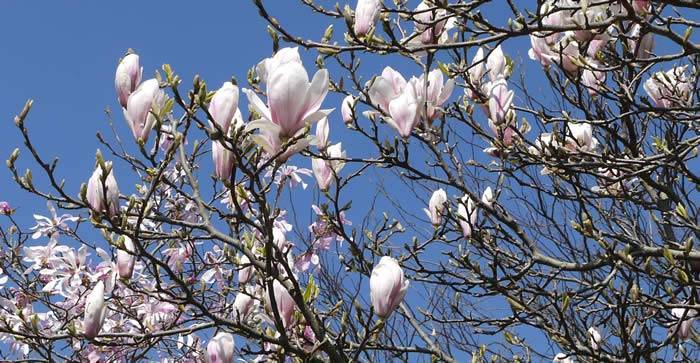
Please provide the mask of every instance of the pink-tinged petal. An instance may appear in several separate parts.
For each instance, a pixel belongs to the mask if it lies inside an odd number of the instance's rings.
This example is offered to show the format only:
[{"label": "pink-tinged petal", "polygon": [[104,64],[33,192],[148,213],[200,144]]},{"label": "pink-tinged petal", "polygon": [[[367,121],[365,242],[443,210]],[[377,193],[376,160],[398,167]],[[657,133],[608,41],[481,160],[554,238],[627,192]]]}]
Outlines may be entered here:
[{"label": "pink-tinged petal", "polygon": [[243,91],[247,97],[249,103],[253,110],[261,116],[267,120],[272,121],[272,117],[269,109],[265,104],[258,96],[254,91],[247,89],[243,89]]}]

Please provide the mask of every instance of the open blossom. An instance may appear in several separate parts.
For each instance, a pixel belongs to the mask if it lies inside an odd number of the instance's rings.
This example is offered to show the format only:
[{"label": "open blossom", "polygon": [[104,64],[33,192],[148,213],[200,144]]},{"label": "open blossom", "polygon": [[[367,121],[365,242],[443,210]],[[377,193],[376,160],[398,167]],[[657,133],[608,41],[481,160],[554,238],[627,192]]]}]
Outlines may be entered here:
[{"label": "open blossom", "polygon": [[54,205],[49,201],[47,201],[47,207],[51,215],[50,217],[47,217],[35,214],[33,216],[37,224],[30,229],[34,231],[32,235],[32,239],[37,239],[42,236],[46,236],[53,238],[57,236],[59,232],[68,229],[66,222],[77,222],[80,217],[75,217],[69,214],[63,214],[60,216],[57,215]]},{"label": "open blossom", "polygon": [[104,299],[104,283],[99,280],[93,289],[86,298],[83,325],[84,334],[87,338],[92,339],[98,335],[102,327],[106,314],[107,308]]},{"label": "open blossom", "polygon": [[166,95],[160,88],[157,79],[150,79],[145,81],[129,96],[126,107],[124,110],[124,115],[135,139],[146,142],[149,136],[151,130],[156,123],[156,119],[153,113],[159,113],[166,100]]},{"label": "open blossom", "polygon": [[514,92],[508,89],[506,79],[499,79],[488,84],[488,89],[487,93],[489,98],[488,102],[489,118],[490,121],[497,125],[503,124],[507,121],[506,117],[509,116],[509,111],[511,111],[512,101],[513,103]]},{"label": "open blossom", "polygon": [[671,311],[672,315],[678,320],[678,324],[671,327],[671,330],[676,332],[679,341],[683,341],[688,339],[692,331],[692,326],[695,320],[697,315],[697,311],[683,308],[673,308]]},{"label": "open blossom", "polygon": [[369,33],[370,29],[374,24],[379,16],[381,8],[381,0],[358,0],[355,10],[355,15],[353,27],[354,33],[358,36],[363,36]]},{"label": "open blossom", "polygon": [[[296,307],[295,303],[292,297],[285,287],[277,280],[273,280],[273,289],[272,293],[277,308],[277,312],[281,318],[283,326],[287,329],[291,327],[294,311]],[[269,291],[265,293],[265,300],[269,309],[272,310],[272,302]]]},{"label": "open blossom", "polygon": [[247,130],[260,130],[260,134],[252,136],[253,140],[261,146],[270,155],[274,155],[281,151],[283,145],[291,138],[300,138],[282,157],[283,160],[304,148],[309,144],[310,140],[302,136],[305,126],[313,124],[328,115],[333,110],[321,110],[320,107],[328,91],[328,71],[324,69],[317,71],[310,83],[308,75],[301,62],[289,61],[275,66],[269,65],[265,68],[270,72],[267,76],[266,84],[267,94],[267,105],[262,101],[254,91],[246,89],[242,90],[247,96],[251,107],[261,118],[247,124]]},{"label": "open blossom", "polygon": [[473,230],[476,225],[477,215],[477,211],[476,206],[472,199],[467,195],[466,195],[461,198],[458,208],[457,214],[459,218],[459,223],[461,227],[463,234],[464,238],[469,238],[472,234]]},{"label": "open blossom", "polygon": [[127,107],[128,96],[137,88],[141,80],[142,74],[142,68],[139,63],[139,55],[131,53],[122,58],[116,70],[115,79],[115,86],[119,102],[122,107]]},{"label": "open blossom", "polygon": [[224,332],[219,332],[210,340],[207,346],[207,350],[206,363],[233,363],[234,346],[235,346],[233,337],[230,333]]},{"label": "open blossom", "polygon": [[8,215],[12,213],[12,208],[11,208],[9,203],[5,201],[0,201],[0,214]]},{"label": "open blossom", "polygon": [[134,269],[135,261],[135,255],[136,251],[135,246],[131,238],[127,236],[123,236],[124,240],[124,248],[117,251],[117,267],[119,274],[121,278],[127,279],[131,278]]},{"label": "open blossom", "polygon": [[454,88],[454,79],[448,79],[447,82],[443,83],[443,73],[438,68],[428,73],[427,82],[423,74],[421,76],[416,84],[416,95],[419,100],[423,100],[425,103],[425,109],[423,109],[423,105],[421,105],[421,112],[426,120],[431,121],[438,117],[440,117],[441,113],[440,109],[444,103],[448,100]]},{"label": "open blossom", "polygon": [[356,101],[352,95],[347,95],[343,100],[341,106],[341,112],[344,124],[350,124],[353,120],[353,111]]},{"label": "open blossom", "polygon": [[368,93],[371,103],[387,114],[389,113],[389,106],[392,100],[396,98],[402,94],[407,82],[403,76],[392,68],[388,66],[383,69],[383,70],[381,75],[374,78],[369,87]]},{"label": "open blossom", "polygon": [[432,224],[436,226],[440,224],[442,214],[445,208],[445,204],[447,203],[447,196],[445,191],[441,188],[435,191],[434,191],[429,201],[429,205],[428,209],[423,209],[430,219]]},{"label": "open blossom", "polygon": [[119,189],[114,175],[114,171],[111,162],[105,162],[105,167],[110,171],[103,184],[103,172],[102,168],[99,164],[95,169],[87,184],[87,190],[86,197],[91,209],[97,212],[107,213],[110,217],[118,214],[119,210]]},{"label": "open blossom", "polygon": [[[320,190],[325,191],[335,179],[335,175],[337,175],[344,166],[344,160],[326,160],[318,158],[312,158],[312,168]],[[330,146],[327,150],[328,156],[333,159],[344,159],[346,156],[346,152],[342,148],[341,142]]]},{"label": "open blossom", "polygon": [[422,101],[416,92],[415,87],[419,82],[417,78],[413,77],[402,91],[400,95],[392,100],[389,105],[389,117],[385,119],[388,124],[394,128],[398,132],[400,136],[407,140],[411,133],[420,120],[420,116],[419,107]]},{"label": "open blossom", "polygon": [[589,339],[591,347],[594,351],[597,351],[602,343],[602,337],[599,331],[594,327],[590,327],[588,330]]},{"label": "open blossom", "polygon": [[658,107],[671,108],[669,107],[685,106],[690,102],[694,88],[692,80],[685,73],[687,66],[679,66],[671,69],[665,72],[656,72],[646,81],[643,86],[646,92]]},{"label": "open blossom", "polygon": [[273,56],[263,60],[256,65],[256,71],[262,83],[267,83],[268,77],[280,66],[287,63],[295,63],[302,64],[301,58],[297,47],[287,47],[278,50]]},{"label": "open blossom", "polygon": [[231,82],[225,82],[214,94],[208,107],[208,112],[212,117],[214,122],[224,133],[228,133],[230,126],[239,112],[238,108],[239,96],[239,92],[238,87]]},{"label": "open blossom", "polygon": [[571,150],[577,150],[590,152],[596,149],[598,145],[598,141],[593,135],[591,124],[585,123],[570,123],[568,125],[568,130],[570,134],[566,138],[566,147]]},{"label": "open blossom", "polygon": [[371,300],[376,314],[383,319],[387,319],[403,300],[407,292],[409,285],[409,281],[405,277],[402,269],[397,260],[389,256],[383,256],[377,265],[373,268],[370,279],[370,288]]}]

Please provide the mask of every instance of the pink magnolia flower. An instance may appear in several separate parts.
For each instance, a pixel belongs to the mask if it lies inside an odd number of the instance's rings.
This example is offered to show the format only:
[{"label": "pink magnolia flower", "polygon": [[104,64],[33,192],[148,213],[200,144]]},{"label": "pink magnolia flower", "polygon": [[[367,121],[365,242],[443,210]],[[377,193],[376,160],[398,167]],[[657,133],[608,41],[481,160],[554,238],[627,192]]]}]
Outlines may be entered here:
[{"label": "pink magnolia flower", "polygon": [[689,338],[692,331],[692,326],[695,320],[697,315],[697,311],[684,308],[673,308],[671,311],[672,315],[678,320],[677,326],[672,326],[672,331],[676,330],[679,341],[684,341]]},{"label": "pink magnolia flower", "polygon": [[476,226],[477,215],[477,211],[476,206],[472,199],[467,195],[466,195],[461,198],[458,208],[457,214],[459,218],[459,223],[461,227],[463,234],[464,238],[469,238],[472,234],[473,230]]},{"label": "pink magnolia flower", "polygon": [[5,201],[0,201],[0,214],[8,215],[12,213],[12,208],[11,208],[9,203]]},{"label": "pink magnolia flower", "polygon": [[429,201],[428,209],[423,209],[426,214],[430,219],[432,224],[436,226],[440,225],[442,213],[444,212],[445,206],[447,202],[447,196],[445,191],[441,188],[435,191],[434,191]]},{"label": "pink magnolia flower", "polygon": [[[318,158],[312,158],[312,169],[320,190],[324,191],[329,189],[328,188],[340,171],[344,166],[344,160],[326,160]],[[327,152],[328,156],[333,159],[344,159],[346,156],[346,152],[342,148],[341,143],[338,143],[328,147]]]},{"label": "pink magnolia flower", "polygon": [[103,172],[102,167],[98,165],[95,169],[87,184],[87,189],[86,198],[91,209],[97,212],[106,213],[111,217],[117,215],[119,211],[119,189],[113,171],[112,163],[108,161],[104,165],[109,172],[103,184]]},{"label": "pink magnolia flower", "polygon": [[316,130],[315,134],[316,138],[316,145],[319,150],[324,150],[328,146],[329,130],[328,118],[324,116],[316,125]]},{"label": "pink magnolia flower", "polygon": [[643,87],[648,95],[654,102],[656,106],[665,108],[686,106],[691,101],[694,88],[692,80],[685,73],[687,66],[679,66],[671,69],[665,72],[656,72],[644,83]]},{"label": "pink magnolia flower", "polygon": [[602,337],[599,331],[594,327],[590,327],[588,330],[589,339],[591,347],[594,351],[597,351],[602,343]]},{"label": "pink magnolia flower", "polygon": [[[208,108],[209,113],[212,117],[214,122],[222,132],[227,133],[229,132],[229,128],[235,117],[239,115],[240,111],[238,110],[239,92],[238,87],[232,84],[232,82],[225,82],[220,89],[217,90],[212,98]],[[240,122],[242,123],[242,118],[239,117]],[[237,121],[237,126],[239,126]]]},{"label": "pink magnolia flower", "polygon": [[496,200],[496,196],[495,196],[491,187],[487,187],[483,193],[481,199],[482,203],[492,208],[493,202],[494,204]]},{"label": "pink magnolia flower", "polygon": [[444,19],[446,15],[446,10],[439,8],[435,8],[435,6],[424,1],[421,1],[414,11],[416,14],[414,17],[414,24],[416,32],[420,34],[420,41],[424,44],[431,44],[439,42],[444,30],[446,29],[447,19]]},{"label": "pink magnolia flower", "polygon": [[238,278],[239,284],[245,284],[249,282],[252,276],[255,271],[253,266],[250,260],[247,255],[243,255],[240,260]]},{"label": "pink magnolia flower", "polygon": [[353,27],[354,32],[358,37],[367,35],[379,16],[382,4],[382,0],[358,0],[356,5],[354,22]]},{"label": "pink magnolia flower", "polygon": [[234,152],[223,145],[223,141],[216,140],[218,141],[212,141],[212,157],[215,169],[215,176],[220,180],[227,182],[230,180],[236,162]]},{"label": "pink magnolia flower", "polygon": [[370,279],[370,296],[374,311],[380,318],[387,319],[400,304],[406,295],[409,285],[409,281],[405,277],[402,269],[397,260],[389,256],[383,256],[377,265],[373,268]]},{"label": "pink magnolia flower", "polygon": [[374,78],[371,82],[368,91],[368,93],[371,103],[387,114],[389,113],[389,106],[392,100],[393,100],[401,95],[406,87],[407,83],[403,76],[392,68],[387,66],[383,70],[381,75]]},{"label": "pink magnolia flower", "polygon": [[483,48],[479,47],[476,53],[467,72],[469,87],[465,87],[465,95],[472,100],[478,101],[481,99],[482,89],[482,80],[486,72],[486,68]]},{"label": "pink magnolia flower", "polygon": [[530,59],[539,61],[542,66],[548,66],[552,63],[552,59],[556,56],[552,49],[552,45],[549,41],[549,38],[545,36],[534,34],[530,35],[531,48],[528,52]]},{"label": "pink magnolia flower", "polygon": [[288,329],[291,327],[292,320],[296,305],[292,297],[285,287],[277,280],[273,280],[273,290],[265,292],[265,300],[269,309],[272,310],[272,297],[277,307],[277,311],[282,321],[283,326]]},{"label": "pink magnolia flower", "polygon": [[[321,110],[320,106],[328,91],[328,71],[324,69],[317,71],[310,83],[307,73],[302,64],[295,60],[266,68],[271,71],[267,79],[267,105],[251,90],[246,89],[242,90],[247,96],[251,107],[261,118],[248,124],[246,130],[260,130],[261,134],[252,136],[254,141],[264,148],[269,155],[274,155],[281,151],[283,144],[291,138],[301,138],[305,127],[314,123],[327,116],[333,110]],[[306,147],[311,140],[306,139],[297,141],[288,151],[294,153]],[[292,154],[288,154],[284,159]]]},{"label": "pink magnolia flower", "polygon": [[508,89],[507,83],[504,79],[500,79],[487,84],[488,103],[489,119],[493,124],[498,125],[504,124],[508,121],[507,117],[511,109],[514,93],[513,91]]},{"label": "pink magnolia flower", "polygon": [[128,96],[138,87],[141,80],[143,70],[139,63],[139,55],[132,53],[130,53],[120,60],[119,64],[116,70],[115,79],[115,86],[119,103],[123,108],[127,107]]},{"label": "pink magnolia flower", "polygon": [[219,332],[210,340],[207,346],[207,350],[206,363],[233,363],[234,346],[235,346],[233,337],[230,333],[224,332]]},{"label": "pink magnolia flower", "polygon": [[124,248],[117,251],[116,259],[118,272],[120,277],[124,279],[130,279],[133,273],[136,257],[135,258],[136,249],[134,244],[130,237],[124,235]]},{"label": "pink magnolia flower", "polygon": [[107,308],[104,299],[104,285],[102,281],[98,281],[93,289],[86,298],[83,325],[84,334],[87,338],[92,339],[96,337],[99,333],[105,320]]},{"label": "pink magnolia flower", "polygon": [[649,0],[632,0],[632,6],[636,13],[643,16],[647,15],[651,9],[651,1]]},{"label": "pink magnolia flower", "polygon": [[146,142],[149,136],[151,130],[155,124],[156,119],[153,113],[158,114],[165,103],[166,99],[165,93],[160,89],[157,79],[149,79],[141,84],[128,98],[127,105],[124,111],[124,115],[135,139]]},{"label": "pink magnolia flower", "polygon": [[590,152],[596,149],[598,145],[597,138],[593,137],[591,124],[585,123],[568,123],[568,130],[571,135],[566,137],[566,147],[571,150],[578,150]]},{"label": "pink magnolia flower", "polygon": [[[288,182],[289,187],[293,188],[299,185],[304,189],[306,189],[308,185],[301,176],[309,177],[313,174],[312,170],[305,168],[300,168],[296,166],[292,165],[284,165],[279,167],[275,175],[274,179],[274,183],[280,186]],[[269,178],[273,170],[269,169],[265,176]]]},{"label": "pink magnolia flower", "polygon": [[488,55],[486,62],[486,67],[488,71],[491,81],[495,81],[506,77],[507,66],[507,62],[504,54],[500,44]]},{"label": "pink magnolia flower", "polygon": [[248,294],[243,292],[239,292],[236,296],[234,300],[234,318],[239,319],[243,322],[246,320],[255,302],[253,298]]},{"label": "pink magnolia flower", "polygon": [[343,99],[341,106],[341,112],[344,123],[348,124],[352,123],[353,119],[353,110],[356,102],[353,96],[349,95]]},{"label": "pink magnolia flower", "polygon": [[634,24],[627,36],[627,45],[630,51],[634,54],[635,58],[642,60],[650,58],[652,54],[654,46],[654,40],[653,33],[649,32],[642,35],[641,32],[642,28],[640,24]]},{"label": "pink magnolia flower", "polygon": [[602,67],[598,61],[592,60],[587,60],[587,64],[581,75],[581,81],[583,85],[587,88],[588,92],[591,96],[597,95],[600,90],[606,79],[606,75],[604,71],[600,70]]},{"label": "pink magnolia flower", "polygon": [[385,118],[386,122],[398,132],[400,136],[406,139],[410,137],[411,133],[420,120],[419,106],[422,102],[415,90],[416,86],[419,82],[417,78],[413,77],[403,89],[401,93],[389,103],[388,108],[390,117]]},{"label": "pink magnolia flower", "polygon": [[34,231],[32,235],[32,239],[37,239],[43,236],[47,236],[52,239],[58,235],[62,231],[68,230],[67,222],[77,222],[80,218],[67,214],[57,215],[54,205],[49,201],[47,201],[47,207],[51,216],[47,217],[35,214],[33,216],[37,224],[30,229]]},{"label": "pink magnolia flower", "polygon": [[438,117],[442,114],[441,107],[449,98],[454,88],[454,79],[449,79],[443,85],[443,74],[438,68],[428,73],[427,82],[423,74],[421,76],[416,84],[416,97],[426,103],[424,110],[421,104],[421,112],[426,120],[431,121]]},{"label": "pink magnolia flower", "polygon": [[302,64],[302,62],[298,51],[298,47],[287,47],[278,50],[272,57],[264,59],[256,65],[256,71],[262,83],[267,83],[268,78],[273,72],[275,70],[282,65],[288,63],[295,63]]}]

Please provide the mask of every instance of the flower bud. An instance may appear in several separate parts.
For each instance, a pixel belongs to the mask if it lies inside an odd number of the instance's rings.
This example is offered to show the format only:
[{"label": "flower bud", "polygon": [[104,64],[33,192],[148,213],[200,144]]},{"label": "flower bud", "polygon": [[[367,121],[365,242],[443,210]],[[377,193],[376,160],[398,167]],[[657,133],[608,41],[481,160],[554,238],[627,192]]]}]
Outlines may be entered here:
[{"label": "flower bud", "polygon": [[135,246],[133,242],[130,237],[124,235],[124,249],[119,249],[117,252],[117,268],[120,278],[126,279],[130,279],[133,273],[135,262]]},{"label": "flower bud", "polygon": [[94,288],[86,297],[83,324],[83,328],[85,337],[92,339],[98,335],[100,331],[106,315],[106,305],[104,299],[104,284],[102,281],[98,281]]},{"label": "flower bud", "polygon": [[124,115],[135,139],[140,140],[147,141],[149,134],[155,123],[155,118],[149,113],[153,109],[154,112],[158,111],[165,101],[165,94],[159,87],[159,82],[155,79],[149,79],[141,84],[128,98],[126,109],[124,111]]},{"label": "flower bud", "polygon": [[[282,323],[285,328],[290,328],[292,323],[293,315],[296,305],[292,297],[285,287],[277,280],[273,280],[273,294],[278,313],[282,321]],[[265,292],[265,300],[269,309],[272,310],[272,306],[269,292]]]},{"label": "flower bud", "polygon": [[394,258],[385,255],[373,269],[370,279],[370,288],[371,300],[376,314],[383,319],[387,319],[403,300],[409,286],[409,282],[405,277],[402,269]]},{"label": "flower bud", "polygon": [[240,321],[245,321],[250,313],[253,306],[254,302],[253,298],[247,294],[242,292],[237,294],[234,303],[234,319],[240,319]]},{"label": "flower bud", "polygon": [[424,209],[425,213],[430,218],[431,222],[434,226],[440,225],[441,221],[441,217],[445,207],[445,203],[447,202],[447,197],[446,193],[443,189],[439,189],[434,191],[429,201],[429,205],[428,209]]},{"label": "flower bud", "polygon": [[341,106],[341,112],[344,124],[350,124],[353,120],[353,110],[355,103],[355,101],[352,95],[347,95],[343,100]]},{"label": "flower bud", "polygon": [[238,278],[239,284],[246,284],[251,278],[254,272],[254,266],[250,263],[250,259],[245,255],[243,255],[240,260],[239,267],[240,267],[239,272]]},{"label": "flower bud", "polygon": [[232,363],[235,344],[233,337],[230,333],[223,332],[219,332],[210,340],[207,346],[207,354],[206,359],[207,363]]},{"label": "flower bud", "polygon": [[589,338],[591,347],[595,352],[599,349],[602,342],[602,337],[599,331],[594,327],[590,327],[588,330]]},{"label": "flower bud", "polygon": [[477,214],[476,206],[471,198],[466,194],[461,200],[458,206],[458,211],[459,223],[463,231],[463,235],[466,239],[470,237],[476,224]]},{"label": "flower bud", "polygon": [[131,53],[122,58],[116,70],[115,79],[115,86],[119,102],[122,107],[126,109],[129,96],[139,85],[142,75],[142,69],[139,64],[139,55]]},{"label": "flower bud", "polygon": [[119,211],[119,191],[116,180],[113,174],[112,162],[106,162],[105,165],[110,171],[106,178],[104,185],[102,179],[103,172],[102,167],[98,165],[94,171],[88,182],[86,195],[88,203],[92,210],[97,212],[106,213],[111,217],[117,215]]},{"label": "flower bud", "polygon": [[378,17],[381,9],[381,0],[358,0],[355,10],[355,16],[353,28],[355,33],[358,37],[368,34]]}]

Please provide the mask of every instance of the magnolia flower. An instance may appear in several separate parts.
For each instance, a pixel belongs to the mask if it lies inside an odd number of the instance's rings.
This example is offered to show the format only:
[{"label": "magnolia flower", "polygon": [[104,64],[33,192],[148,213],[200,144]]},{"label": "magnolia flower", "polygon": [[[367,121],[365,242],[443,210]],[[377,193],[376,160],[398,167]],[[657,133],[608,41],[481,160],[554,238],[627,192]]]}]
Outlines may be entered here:
[{"label": "magnolia flower", "polygon": [[461,198],[458,208],[457,214],[459,218],[459,223],[461,227],[465,238],[469,238],[472,234],[473,229],[476,225],[477,213],[476,206],[472,199],[467,195],[466,195]]},{"label": "magnolia flower", "polygon": [[135,139],[146,142],[150,132],[155,124],[156,119],[153,113],[158,114],[165,103],[166,97],[164,92],[159,87],[159,82],[155,79],[149,79],[141,84],[128,98],[127,105],[124,111],[124,115]]},{"label": "magnolia flower", "polygon": [[129,96],[138,86],[141,80],[142,74],[142,68],[139,64],[139,55],[132,53],[130,53],[120,60],[119,64],[116,70],[115,79],[115,86],[119,102],[122,107],[127,107],[127,103]]},{"label": "magnolia flower", "polygon": [[352,123],[353,119],[353,110],[356,102],[352,95],[347,95],[343,100],[341,106],[341,112],[344,123],[348,124]]},{"label": "magnolia flower", "polygon": [[406,139],[410,136],[412,131],[420,119],[420,115],[418,107],[422,103],[415,91],[415,84],[420,83],[414,76],[410,81],[403,89],[402,93],[391,101],[389,105],[389,117],[385,119],[388,124],[398,131],[400,136]]},{"label": "magnolia flower", "polygon": [[431,121],[440,116],[442,112],[438,109],[445,103],[452,93],[454,86],[454,80],[450,79],[443,84],[443,74],[438,68],[428,73],[427,82],[422,74],[416,85],[416,95],[418,99],[424,101],[426,104],[424,110],[421,104],[421,112],[427,121]]},{"label": "magnolia flower", "polygon": [[220,89],[215,92],[208,107],[208,110],[214,122],[223,133],[228,133],[230,126],[238,112],[239,92],[238,87],[231,82],[225,82]]},{"label": "magnolia flower", "polygon": [[488,56],[486,62],[486,67],[489,73],[489,78],[493,81],[506,77],[506,68],[507,64],[506,59],[500,45],[498,45]]},{"label": "magnolia flower", "polygon": [[[466,87],[465,92],[466,96],[474,100],[479,100],[480,96],[482,87],[482,79],[486,72],[486,66],[484,60],[484,53],[483,48],[479,47],[477,51],[467,72],[468,76],[468,82],[471,87]],[[474,93],[474,90],[479,91]]]},{"label": "magnolia flower", "polygon": [[240,319],[240,321],[245,321],[247,318],[254,304],[253,298],[245,293],[241,292],[237,294],[233,304],[234,306],[234,316],[236,319]]},{"label": "magnolia flower", "polygon": [[493,203],[497,200],[493,192],[491,187],[487,187],[483,193],[481,199],[482,203],[490,207],[492,207]]},{"label": "magnolia flower", "polygon": [[636,13],[640,15],[645,15],[649,13],[651,5],[651,1],[649,0],[632,0],[632,6]]},{"label": "magnolia flower", "polygon": [[589,95],[593,96],[597,95],[602,86],[605,82],[606,78],[606,75],[604,71],[600,71],[601,65],[597,61],[593,60],[587,60],[587,67],[583,71],[581,77],[581,81],[583,85],[587,88]]},{"label": "magnolia flower", "polygon": [[428,209],[423,209],[426,214],[430,219],[432,224],[436,226],[441,223],[441,216],[445,208],[445,203],[447,203],[447,196],[445,191],[441,188],[435,191],[434,191],[429,201]]},{"label": "magnolia flower", "polygon": [[415,9],[414,24],[416,32],[420,34],[420,41],[424,44],[432,44],[440,41],[441,36],[446,28],[447,19],[444,19],[446,12],[444,9],[436,8],[432,4],[428,4],[426,1],[422,1]]},{"label": "magnolia flower", "polygon": [[7,215],[11,214],[13,210],[12,209],[9,203],[5,201],[0,201],[0,214]]},{"label": "magnolia flower", "polygon": [[642,26],[639,24],[634,24],[632,28],[627,36],[627,45],[630,51],[634,54],[636,58],[642,60],[650,58],[652,54],[654,46],[654,42],[653,33],[648,32],[643,35],[641,34]]},{"label": "magnolia flower", "polygon": [[552,133],[542,133],[536,140],[533,147],[532,145],[529,149],[528,148],[529,152],[537,156],[548,156],[552,154],[551,151],[557,149],[561,147],[560,143],[555,137]]},{"label": "magnolia flower", "polygon": [[250,260],[247,255],[243,255],[240,260],[239,265],[239,271],[238,278],[239,284],[245,284],[250,281],[252,276],[255,271],[253,266]]},{"label": "magnolia flower", "polygon": [[694,87],[692,81],[685,73],[687,66],[682,66],[673,68],[668,71],[655,73],[645,82],[643,86],[649,97],[653,100],[657,107],[662,107],[667,108],[679,106],[686,106],[691,100]]},{"label": "magnolia flower", "polygon": [[602,337],[599,331],[594,327],[590,327],[588,330],[589,338],[591,347],[595,352],[599,349],[602,342]]},{"label": "magnolia flower", "polygon": [[355,15],[353,28],[356,35],[361,36],[367,35],[374,24],[379,16],[381,8],[382,2],[381,0],[358,0],[355,10]]},{"label": "magnolia flower", "polygon": [[287,47],[279,50],[272,57],[264,59],[256,65],[256,71],[260,79],[264,83],[266,83],[269,75],[280,66],[287,63],[295,63],[302,64],[302,62],[297,47]]},{"label": "magnolia flower", "polygon": [[579,44],[570,33],[569,35],[560,40],[553,48],[553,54],[551,61],[559,65],[563,70],[569,74],[575,74],[578,70],[578,58],[580,57]]},{"label": "magnolia flower", "polygon": [[677,336],[680,341],[685,341],[690,337],[693,323],[696,320],[697,312],[696,310],[691,310],[684,308],[673,308],[671,311],[672,315],[679,320],[677,326],[671,327],[672,331],[676,331]]},{"label": "magnolia flower", "polygon": [[86,296],[83,323],[83,328],[85,337],[92,339],[98,335],[102,327],[106,314],[107,308],[104,299],[104,284],[100,279],[91,292]]},{"label": "magnolia flower", "polygon": [[135,246],[133,242],[130,237],[124,235],[124,249],[118,249],[116,258],[117,262],[117,269],[120,277],[126,279],[131,278],[134,269],[135,261],[135,255],[136,251]]},{"label": "magnolia flower", "polygon": [[206,363],[232,363],[233,361],[234,346],[235,346],[233,337],[230,333],[224,332],[219,332],[210,340],[207,346],[207,350]]},{"label": "magnolia flower", "polygon": [[293,318],[293,314],[296,306],[292,297],[285,287],[277,280],[273,280],[273,289],[271,293],[269,291],[265,293],[265,300],[269,309],[272,310],[272,305],[271,296],[274,297],[275,304],[277,308],[277,312],[282,320],[283,327],[289,328]]},{"label": "magnolia flower", "polygon": [[103,185],[103,172],[102,167],[98,165],[95,169],[87,184],[87,193],[86,195],[88,203],[93,211],[106,213],[111,217],[117,215],[119,210],[119,191],[116,180],[114,176],[111,162],[105,162],[105,167],[109,172]]},{"label": "magnolia flower", "polygon": [[232,174],[235,163],[235,156],[232,150],[227,149],[224,145],[222,141],[212,141],[212,155],[213,161],[215,168],[215,176],[219,179],[226,182],[230,179]]},{"label": "magnolia flower", "polygon": [[401,74],[390,67],[386,66],[383,70],[381,75],[374,78],[368,90],[368,94],[372,104],[377,107],[385,113],[389,113],[389,106],[392,100],[400,96],[403,92],[404,88],[406,88],[407,82]]},{"label": "magnolia flower", "polygon": [[506,79],[501,79],[491,82],[487,85],[488,89],[487,93],[489,98],[488,102],[489,120],[496,125],[506,123],[508,114],[511,109],[514,93],[513,91],[508,89]]},{"label": "magnolia flower", "polygon": [[316,125],[316,130],[315,134],[316,138],[316,145],[319,150],[324,150],[328,146],[329,130],[328,118],[324,116]]},{"label": "magnolia flower", "polygon": [[402,269],[398,263],[394,258],[387,256],[383,256],[377,265],[373,268],[370,279],[370,288],[371,300],[376,314],[383,319],[387,319],[395,309],[399,306],[407,292],[409,286],[409,282],[405,277]]},{"label": "magnolia flower", "polygon": [[278,248],[281,253],[285,253],[287,248],[291,244],[286,238],[286,231],[282,228],[274,226],[272,230],[273,240],[274,245]]},{"label": "magnolia flower", "polygon": [[539,61],[543,67],[549,66],[552,62],[552,60],[556,54],[552,50],[552,44],[549,43],[549,38],[545,36],[534,34],[530,35],[531,48],[528,52],[530,59]]},{"label": "magnolia flower", "polygon": [[[330,185],[336,176],[344,166],[344,160],[326,160],[318,158],[312,158],[312,169],[320,190],[324,191],[327,190]],[[346,156],[346,152],[342,148],[341,142],[330,146],[327,150],[328,156],[333,159],[344,159]]]},{"label": "magnolia flower", "polygon": [[[276,66],[268,65],[269,74],[266,81],[267,93],[267,105],[251,90],[246,89],[242,90],[247,96],[251,107],[262,118],[248,124],[247,130],[259,129],[261,134],[252,136],[254,141],[263,147],[268,154],[273,155],[281,151],[282,144],[290,138],[301,137],[305,126],[310,125],[327,116],[333,110],[320,110],[320,106],[328,91],[328,71],[324,69],[317,71],[310,83],[308,75],[302,64],[295,61],[289,61]],[[309,141],[305,140],[300,147],[297,151],[307,146]]]},{"label": "magnolia flower", "polygon": [[592,126],[587,123],[568,123],[568,129],[571,136],[566,136],[566,148],[573,150],[579,150],[589,152],[595,150],[598,145],[598,141],[592,134]]},{"label": "magnolia flower", "polygon": [[564,353],[558,353],[552,361],[554,363],[574,363],[573,358],[572,360],[571,355],[568,355]]},{"label": "magnolia flower", "polygon": [[67,222],[76,222],[81,218],[67,214],[57,215],[55,208],[51,201],[47,201],[47,207],[50,213],[50,217],[34,214],[33,216],[37,224],[29,229],[35,231],[32,235],[32,239],[37,239],[43,236],[49,236],[53,242],[58,233],[69,229]]}]

